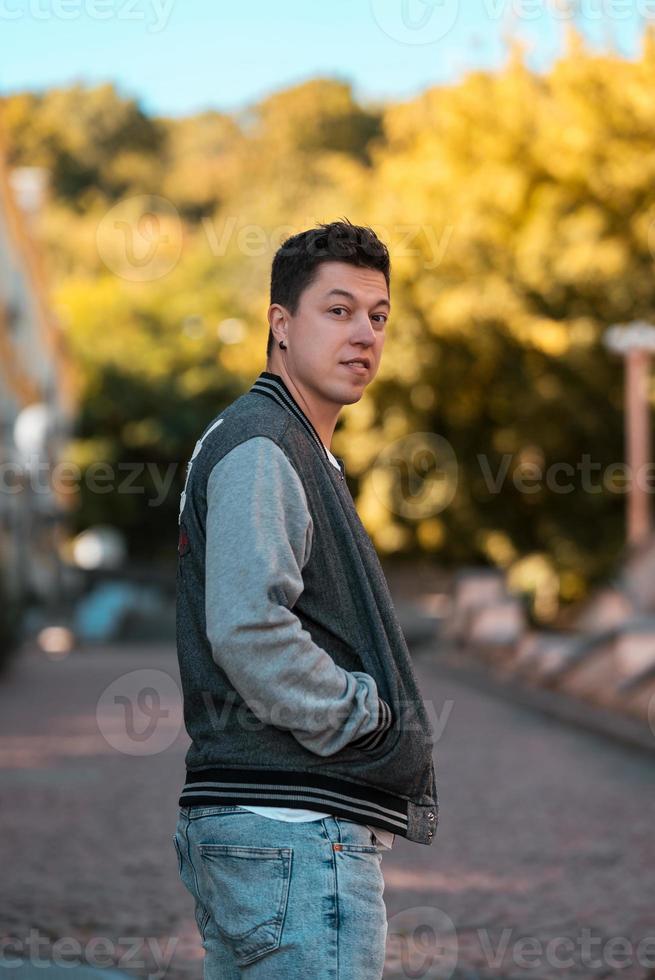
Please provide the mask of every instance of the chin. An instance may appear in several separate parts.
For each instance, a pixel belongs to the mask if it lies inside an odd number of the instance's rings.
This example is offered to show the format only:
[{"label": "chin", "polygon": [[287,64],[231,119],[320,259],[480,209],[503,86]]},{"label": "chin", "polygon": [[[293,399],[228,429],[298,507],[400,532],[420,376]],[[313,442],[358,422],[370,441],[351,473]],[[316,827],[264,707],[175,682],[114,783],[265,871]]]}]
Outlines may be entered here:
[{"label": "chin", "polygon": [[367,384],[348,384],[341,386],[340,399],[343,404],[353,404],[359,401],[370,382],[365,383]]},{"label": "chin", "polygon": [[317,385],[317,390],[321,391],[326,398],[336,403],[343,405],[354,404],[360,400],[364,392],[373,379],[369,375],[365,382],[361,380],[350,380],[346,377],[327,377],[324,375],[319,385]]}]

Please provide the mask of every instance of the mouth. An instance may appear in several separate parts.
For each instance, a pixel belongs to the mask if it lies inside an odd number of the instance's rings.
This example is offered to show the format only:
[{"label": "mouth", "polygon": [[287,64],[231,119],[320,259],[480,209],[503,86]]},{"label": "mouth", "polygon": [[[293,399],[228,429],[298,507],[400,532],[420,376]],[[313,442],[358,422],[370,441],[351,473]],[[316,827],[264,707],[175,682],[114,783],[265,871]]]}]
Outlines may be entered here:
[{"label": "mouth", "polygon": [[348,368],[353,372],[360,375],[364,375],[368,373],[370,365],[368,358],[354,358],[348,361],[341,362],[342,365]]}]

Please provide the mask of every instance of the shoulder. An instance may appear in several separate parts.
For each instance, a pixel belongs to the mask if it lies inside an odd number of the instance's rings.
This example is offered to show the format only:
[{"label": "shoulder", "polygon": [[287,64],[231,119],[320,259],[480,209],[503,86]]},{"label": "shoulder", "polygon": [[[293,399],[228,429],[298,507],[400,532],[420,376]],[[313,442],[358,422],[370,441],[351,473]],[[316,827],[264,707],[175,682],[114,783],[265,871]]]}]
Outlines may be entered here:
[{"label": "shoulder", "polygon": [[269,491],[276,489],[302,490],[302,483],[296,469],[284,450],[271,436],[254,435],[246,438],[228,451],[212,466],[208,479],[208,491],[227,480],[234,486],[258,484]]}]

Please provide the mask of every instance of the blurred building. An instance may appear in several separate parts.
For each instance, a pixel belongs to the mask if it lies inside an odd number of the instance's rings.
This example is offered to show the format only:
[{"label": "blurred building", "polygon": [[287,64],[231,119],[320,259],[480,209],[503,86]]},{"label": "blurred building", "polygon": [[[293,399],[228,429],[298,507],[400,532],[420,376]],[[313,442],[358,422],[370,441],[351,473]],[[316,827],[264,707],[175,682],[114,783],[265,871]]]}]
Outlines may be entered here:
[{"label": "blurred building", "polygon": [[46,286],[33,229],[48,190],[48,173],[43,168],[21,167],[10,170],[0,121],[0,574],[5,593],[12,599],[38,602],[54,600],[59,586],[59,568],[56,545],[65,514],[65,503],[52,478],[53,469],[72,422],[74,408],[70,369],[60,330],[48,306]]}]

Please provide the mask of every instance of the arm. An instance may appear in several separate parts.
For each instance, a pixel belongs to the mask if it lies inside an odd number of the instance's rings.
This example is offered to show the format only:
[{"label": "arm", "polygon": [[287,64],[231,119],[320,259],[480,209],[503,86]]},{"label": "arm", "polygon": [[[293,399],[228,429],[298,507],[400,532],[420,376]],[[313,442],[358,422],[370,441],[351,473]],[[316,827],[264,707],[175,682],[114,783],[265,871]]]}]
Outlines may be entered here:
[{"label": "arm", "polygon": [[206,558],[206,625],[214,659],[255,715],[262,721],[290,731],[303,746],[320,756],[328,756],[350,744],[366,749],[376,748],[393,721],[389,707],[378,695],[376,681],[364,672],[343,670],[314,640],[291,609],[303,590],[302,569],[310,555],[314,527],[300,477],[282,449],[270,438],[259,436],[248,439],[228,452],[211,470],[207,487]]}]

